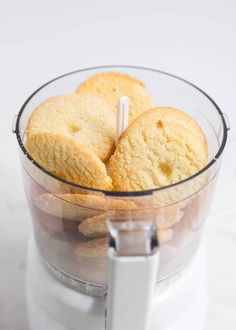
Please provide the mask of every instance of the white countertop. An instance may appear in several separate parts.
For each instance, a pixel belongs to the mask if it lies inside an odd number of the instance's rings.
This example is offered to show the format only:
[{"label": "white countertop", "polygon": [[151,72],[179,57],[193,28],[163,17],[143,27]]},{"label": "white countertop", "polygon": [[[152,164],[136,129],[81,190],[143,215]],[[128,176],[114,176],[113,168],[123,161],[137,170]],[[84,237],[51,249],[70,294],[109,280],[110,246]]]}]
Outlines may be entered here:
[{"label": "white countertop", "polygon": [[236,330],[236,265],[235,260],[236,246],[236,113],[234,108],[236,103],[236,47],[235,43],[236,27],[236,1],[180,1],[176,2],[151,0],[148,5],[144,2],[122,0],[115,2],[89,0],[78,5],[78,1],[42,1],[35,3],[25,0],[18,2],[7,1],[0,9],[0,82],[1,90],[0,103],[1,109],[0,132],[1,139],[0,232],[0,260],[1,264],[0,287],[0,330],[27,330],[24,295],[25,250],[30,229],[30,218],[24,195],[15,137],[11,133],[12,118],[29,94],[43,83],[56,76],[79,68],[101,64],[123,64],[140,65],[157,68],[183,77],[199,86],[209,94],[229,117],[232,127],[213,204],[209,215],[206,236],[208,251],[208,267],[210,295],[207,330]]}]

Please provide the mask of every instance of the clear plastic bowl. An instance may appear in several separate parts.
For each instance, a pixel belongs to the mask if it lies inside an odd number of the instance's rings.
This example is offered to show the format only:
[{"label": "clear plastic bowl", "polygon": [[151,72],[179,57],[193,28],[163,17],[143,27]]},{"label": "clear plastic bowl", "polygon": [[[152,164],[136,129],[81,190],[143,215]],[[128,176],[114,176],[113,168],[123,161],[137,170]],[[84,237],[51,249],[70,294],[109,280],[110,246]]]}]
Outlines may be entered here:
[{"label": "clear plastic bowl", "polygon": [[[157,282],[169,278],[184,268],[192,259],[200,243],[206,215],[211,202],[216,178],[219,168],[221,155],[227,139],[227,128],[223,114],[213,100],[204,92],[192,84],[180,78],[164,72],[146,68],[126,66],[105,66],[80,70],[66,74],[47,83],[34,92],[23,105],[18,115],[16,125],[16,132],[23,172],[24,184],[33,222],[34,234],[39,251],[48,268],[60,279],[76,289],[95,295],[103,294],[107,286],[107,234],[97,238],[85,237],[78,228],[79,224],[86,219],[97,215],[114,220],[133,221],[144,221],[155,218],[158,229],[158,233],[161,249],[161,258]],[[209,153],[208,165],[199,172],[183,181],[173,185],[146,191],[130,192],[103,191],[80,186],[61,179],[49,173],[31,158],[24,147],[24,136],[27,123],[35,107],[50,96],[73,92],[80,83],[89,76],[102,71],[116,71],[128,73],[144,81],[148,90],[154,97],[157,105],[175,107],[184,111],[194,118],[202,128],[207,138]]]}]

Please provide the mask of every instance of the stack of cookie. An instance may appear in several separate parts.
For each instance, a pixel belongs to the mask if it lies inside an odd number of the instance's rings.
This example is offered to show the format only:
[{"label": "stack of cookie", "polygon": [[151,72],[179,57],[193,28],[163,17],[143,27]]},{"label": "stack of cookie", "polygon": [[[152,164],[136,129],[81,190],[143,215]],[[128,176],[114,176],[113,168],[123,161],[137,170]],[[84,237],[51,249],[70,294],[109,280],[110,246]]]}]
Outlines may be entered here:
[{"label": "stack of cookie", "polygon": [[131,122],[141,113],[154,106],[154,102],[151,96],[147,92],[143,83],[125,74],[117,73],[102,73],[91,77],[81,84],[74,94],[54,96],[45,101],[35,109],[29,121],[26,133],[27,135],[26,147],[28,151],[35,160],[47,170],[57,176],[74,183],[89,187],[108,190],[112,189],[112,181],[107,172],[106,165],[115,148],[116,124],[116,116],[118,97],[126,94],[130,100],[130,108],[129,117]]},{"label": "stack of cookie", "polygon": [[[62,179],[82,186],[105,190],[132,191],[147,190],[170,185],[183,180],[201,170],[207,163],[208,152],[206,138],[199,125],[189,116],[180,110],[170,107],[157,107],[153,98],[146,89],[143,82],[124,73],[104,72],[92,76],[80,84],[74,93],[54,96],[46,100],[35,109],[30,118],[26,132],[26,148],[32,158],[49,172]],[[99,196],[84,195],[78,194],[62,194],[54,196],[47,194],[37,196],[36,202],[37,207],[56,216],[75,221],[79,221],[78,230],[88,239],[85,243],[81,243],[77,250],[78,254],[86,255],[102,247],[102,252],[106,243],[107,230],[104,201],[99,200]],[[158,234],[161,241],[169,240],[173,234],[172,225],[181,219],[184,211],[173,205],[165,208],[164,214],[159,211],[155,214],[157,220]],[[117,146],[115,145],[117,108],[118,98],[126,95],[129,99],[129,125],[119,139]],[[114,199],[114,209],[137,209],[141,206],[133,201],[126,202]],[[99,212],[90,213],[85,218],[75,204],[82,205],[85,209],[88,199],[95,210],[99,202]],[[165,206],[173,202],[173,196],[164,195]],[[162,205],[162,198],[155,200],[157,208]]]},{"label": "stack of cookie", "polygon": [[[172,184],[191,176],[205,166],[207,161],[207,144],[204,134],[198,124],[190,117],[182,111],[168,107],[155,107],[154,101],[142,82],[125,74],[108,72],[94,75],[82,83],[73,94],[54,96],[45,101],[36,108],[30,118],[26,132],[27,136],[26,147],[31,156],[49,172],[68,181],[84,186],[108,190],[110,189],[128,191],[144,190]],[[122,135],[115,150],[116,121],[116,115],[118,100],[121,95],[129,96],[129,126]]]}]

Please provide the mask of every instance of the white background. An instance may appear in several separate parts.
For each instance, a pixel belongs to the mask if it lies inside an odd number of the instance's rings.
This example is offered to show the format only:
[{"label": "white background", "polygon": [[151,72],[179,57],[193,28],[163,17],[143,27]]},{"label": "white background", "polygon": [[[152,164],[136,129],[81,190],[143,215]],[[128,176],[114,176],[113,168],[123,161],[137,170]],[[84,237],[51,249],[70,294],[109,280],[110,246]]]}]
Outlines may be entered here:
[{"label": "white background", "polygon": [[235,264],[236,256],[236,138],[235,130],[236,118],[236,1],[232,0],[213,1],[209,0],[196,1],[122,0],[113,1],[77,0],[6,1],[0,0],[0,133],[1,153],[0,172],[1,176],[0,189],[0,330],[27,330],[24,302],[24,285],[25,251],[30,225],[30,220],[23,191],[15,137],[11,133],[12,116],[17,113],[24,100],[40,85],[50,79],[63,73],[89,66],[108,64],[119,64],[142,65],[167,71],[183,77],[199,86],[209,94],[229,117],[232,127],[215,198],[209,218],[206,236],[208,247],[210,299],[207,330],[236,330],[236,268]]}]

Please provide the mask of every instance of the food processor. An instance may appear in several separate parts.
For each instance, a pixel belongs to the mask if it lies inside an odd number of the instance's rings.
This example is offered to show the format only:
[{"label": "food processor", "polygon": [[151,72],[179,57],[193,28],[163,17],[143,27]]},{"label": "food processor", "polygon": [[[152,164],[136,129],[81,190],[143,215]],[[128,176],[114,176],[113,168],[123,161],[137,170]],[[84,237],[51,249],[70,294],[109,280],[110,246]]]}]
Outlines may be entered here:
[{"label": "food processor", "polygon": [[[33,231],[28,244],[26,287],[27,304],[30,326],[32,330],[106,330],[171,330],[204,329],[207,306],[206,253],[203,235],[206,216],[212,199],[222,154],[226,143],[228,126],[225,116],[211,98],[199,88],[183,79],[164,72],[148,68],[115,65],[83,69],[59,77],[47,83],[34,92],[23,105],[16,119],[13,129],[18,141],[25,191],[33,222]],[[144,81],[149,92],[153,95],[158,106],[171,106],[181,109],[192,117],[201,127],[205,134],[208,145],[208,164],[194,175],[172,185],[143,191],[106,191],[82,186],[65,180],[41,167],[27,152],[24,146],[27,123],[36,106],[50,96],[73,92],[82,81],[93,74],[105,71],[125,72]],[[106,226],[100,237],[86,237],[80,232],[81,224],[87,219],[93,219],[94,223],[102,219]]]}]

